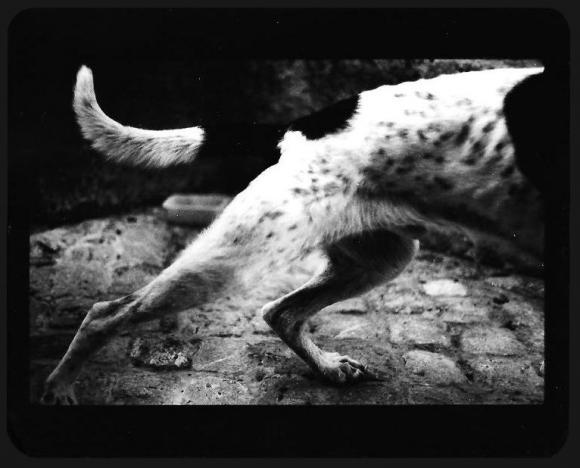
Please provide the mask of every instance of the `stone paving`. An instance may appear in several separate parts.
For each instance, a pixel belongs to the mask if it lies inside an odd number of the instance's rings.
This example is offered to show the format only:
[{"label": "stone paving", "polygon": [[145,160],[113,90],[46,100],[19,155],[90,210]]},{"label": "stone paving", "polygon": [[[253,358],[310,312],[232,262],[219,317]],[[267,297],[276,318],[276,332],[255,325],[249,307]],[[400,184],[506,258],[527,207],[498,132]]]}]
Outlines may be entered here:
[{"label": "stone paving", "polygon": [[[314,255],[297,265],[263,278],[261,290],[243,291],[212,306],[144,324],[113,339],[87,363],[74,389],[81,404],[133,405],[154,404],[534,404],[543,402],[544,347],[543,286],[541,279],[507,272],[462,258],[423,249],[415,260],[399,278],[358,298],[332,305],[314,317],[309,326],[315,341],[325,349],[343,352],[367,364],[380,380],[344,387],[332,387],[321,381],[270,331],[259,315],[260,306],[306,281],[320,259]],[[90,221],[33,234],[30,239],[30,268],[31,400],[38,401],[43,380],[57,363],[89,307],[96,301],[111,299],[132,292],[154,278],[199,231],[166,224],[155,209],[123,216]]]}]

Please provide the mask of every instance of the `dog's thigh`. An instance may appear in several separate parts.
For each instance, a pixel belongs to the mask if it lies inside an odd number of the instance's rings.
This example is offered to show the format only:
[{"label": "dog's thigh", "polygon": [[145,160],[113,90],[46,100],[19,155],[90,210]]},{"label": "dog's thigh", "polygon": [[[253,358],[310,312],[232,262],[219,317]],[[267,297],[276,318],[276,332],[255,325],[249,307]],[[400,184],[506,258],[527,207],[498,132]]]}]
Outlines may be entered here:
[{"label": "dog's thigh", "polygon": [[327,261],[325,269],[300,288],[281,298],[266,305],[263,309],[264,318],[278,335],[304,360],[316,371],[326,378],[337,383],[356,380],[365,377],[364,366],[351,358],[323,351],[314,344],[306,334],[304,325],[307,319],[323,308],[331,304],[363,293],[384,282],[396,277],[413,258],[418,249],[418,241],[387,231],[374,231],[347,237],[326,247]]}]

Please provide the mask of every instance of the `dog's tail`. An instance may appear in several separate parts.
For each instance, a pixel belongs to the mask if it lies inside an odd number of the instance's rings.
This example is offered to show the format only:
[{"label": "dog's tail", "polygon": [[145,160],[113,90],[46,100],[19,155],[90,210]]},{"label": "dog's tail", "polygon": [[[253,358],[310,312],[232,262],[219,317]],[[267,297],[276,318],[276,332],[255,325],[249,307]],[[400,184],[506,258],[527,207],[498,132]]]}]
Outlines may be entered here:
[{"label": "dog's tail", "polygon": [[84,137],[91,142],[92,146],[109,158],[116,161],[136,165],[163,167],[181,163],[187,163],[194,160],[198,150],[204,140],[205,132],[201,127],[194,127],[170,130],[147,130],[125,126],[108,117],[97,103],[94,89],[92,72],[88,67],[82,66],[78,72],[74,92],[73,107]]}]

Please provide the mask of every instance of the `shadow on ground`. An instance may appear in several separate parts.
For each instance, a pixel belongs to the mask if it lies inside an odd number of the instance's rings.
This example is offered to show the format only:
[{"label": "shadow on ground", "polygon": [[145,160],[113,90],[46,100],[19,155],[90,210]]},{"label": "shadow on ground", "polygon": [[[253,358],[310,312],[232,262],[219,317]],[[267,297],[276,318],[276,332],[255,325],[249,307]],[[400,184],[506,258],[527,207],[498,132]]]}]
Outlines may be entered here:
[{"label": "shadow on ground", "polygon": [[[322,348],[346,353],[367,364],[380,380],[337,389],[321,382],[268,328],[259,315],[261,305],[304,282],[319,262],[316,256],[264,280],[260,290],[241,292],[239,297],[227,297],[211,307],[144,324],[117,337],[89,361],[74,388],[81,404],[133,405],[156,404],[524,404],[543,402],[543,281],[475,264],[468,260],[424,250],[399,278],[360,297],[331,306],[311,320],[310,331]],[[31,235],[30,252],[31,399],[38,402],[43,381],[59,360],[88,309],[95,302],[131,293],[155,277],[199,231],[169,225],[153,210],[124,216],[86,222]]]}]

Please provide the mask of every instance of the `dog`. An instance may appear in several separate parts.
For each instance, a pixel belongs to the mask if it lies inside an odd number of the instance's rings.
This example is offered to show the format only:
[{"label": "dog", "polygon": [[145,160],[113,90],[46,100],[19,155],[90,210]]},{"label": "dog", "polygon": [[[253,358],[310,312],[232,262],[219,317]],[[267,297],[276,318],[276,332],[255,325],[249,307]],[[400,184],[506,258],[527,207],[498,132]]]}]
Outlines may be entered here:
[{"label": "dog", "polygon": [[[116,300],[96,303],[88,312],[62,360],[46,380],[42,401],[51,404],[77,404],[72,387],[84,361],[113,335],[140,322],[199,307],[227,294],[232,285],[242,283],[244,270],[266,271],[297,260],[316,249],[324,255],[324,266],[303,286],[263,306],[263,317],[275,333],[322,378],[333,384],[353,383],[372,377],[364,365],[348,356],[320,349],[305,332],[307,319],[326,306],[363,293],[398,276],[418,252],[420,238],[431,229],[460,228],[480,238],[500,239],[541,260],[544,234],[542,185],[537,171],[523,170],[519,146],[510,133],[514,121],[510,103],[519,88],[543,75],[543,68],[509,68],[467,72],[378,87],[294,122],[281,132],[277,146],[280,158],[239,193],[216,220],[193,241],[156,279],[136,292]],[[157,167],[193,163],[210,132],[201,127],[154,131],[125,126],[108,117],[97,104],[91,70],[83,65],[78,72],[74,92],[74,110],[83,135],[103,156],[121,163]]]}]

